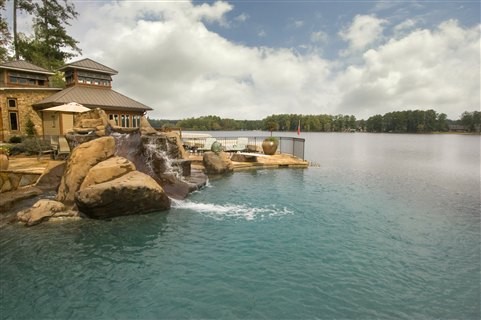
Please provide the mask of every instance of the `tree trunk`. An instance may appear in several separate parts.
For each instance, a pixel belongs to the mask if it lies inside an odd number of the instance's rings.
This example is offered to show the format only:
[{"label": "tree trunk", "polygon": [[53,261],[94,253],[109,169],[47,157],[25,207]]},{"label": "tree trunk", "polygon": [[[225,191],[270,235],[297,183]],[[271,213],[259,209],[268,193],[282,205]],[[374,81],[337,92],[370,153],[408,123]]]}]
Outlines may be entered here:
[{"label": "tree trunk", "polygon": [[17,1],[19,0],[13,0],[13,24],[14,42],[14,46],[15,56],[16,60],[19,60],[18,42],[17,27]]}]

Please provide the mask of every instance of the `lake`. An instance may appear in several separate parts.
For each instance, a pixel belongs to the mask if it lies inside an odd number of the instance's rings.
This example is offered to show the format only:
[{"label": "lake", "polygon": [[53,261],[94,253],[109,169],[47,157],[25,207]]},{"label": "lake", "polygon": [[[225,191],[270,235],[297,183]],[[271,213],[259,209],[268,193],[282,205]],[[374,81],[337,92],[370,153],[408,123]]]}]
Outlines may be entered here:
[{"label": "lake", "polygon": [[[163,319],[205,318],[214,319],[373,319],[480,319],[480,136],[343,133],[300,133],[306,140],[305,159],[317,164],[307,169],[288,169],[239,172],[210,182],[207,187],[174,204],[168,212],[118,218],[107,221],[91,220],[44,224],[30,228],[12,224],[0,230],[0,313],[3,319]],[[214,136],[257,136],[268,134],[259,132],[212,132]],[[295,133],[274,133],[278,135],[298,137]]]}]

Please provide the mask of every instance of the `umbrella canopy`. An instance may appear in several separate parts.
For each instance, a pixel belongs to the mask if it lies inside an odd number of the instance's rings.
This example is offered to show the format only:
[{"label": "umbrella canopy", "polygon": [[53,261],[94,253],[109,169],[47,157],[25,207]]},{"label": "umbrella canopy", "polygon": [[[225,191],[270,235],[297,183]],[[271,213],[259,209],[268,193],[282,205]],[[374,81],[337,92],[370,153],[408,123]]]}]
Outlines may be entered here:
[{"label": "umbrella canopy", "polygon": [[79,113],[83,112],[90,111],[90,109],[78,103],[74,102],[69,103],[57,106],[44,109],[41,111],[50,111],[55,112],[53,111],[62,112],[66,112]]}]

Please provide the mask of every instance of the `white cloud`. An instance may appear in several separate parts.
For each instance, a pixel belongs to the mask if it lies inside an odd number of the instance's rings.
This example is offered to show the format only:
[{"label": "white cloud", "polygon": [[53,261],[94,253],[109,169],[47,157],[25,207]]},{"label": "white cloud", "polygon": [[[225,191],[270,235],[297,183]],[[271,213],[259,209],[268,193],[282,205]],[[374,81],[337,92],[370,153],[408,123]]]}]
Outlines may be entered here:
[{"label": "white cloud", "polygon": [[327,33],[323,31],[319,31],[315,32],[312,32],[310,38],[310,40],[312,43],[323,44],[327,43],[329,37]]},{"label": "white cloud", "polygon": [[297,20],[293,22],[293,26],[296,28],[300,28],[300,27],[304,26],[304,21],[300,20]]},{"label": "white cloud", "polygon": [[361,51],[371,44],[375,43],[382,35],[383,30],[383,26],[387,21],[383,19],[380,19],[374,16],[366,15],[356,15],[351,25],[348,27],[342,30],[339,34],[343,40],[349,42],[349,50],[345,53],[352,52]]},{"label": "white cloud", "polygon": [[[360,54],[359,64],[345,68],[341,60],[327,60],[314,53],[302,55],[288,49],[276,49],[265,47],[248,47],[231,42],[206,28],[205,22],[229,23],[225,19],[229,6],[218,4],[197,6],[187,2],[128,2],[100,3],[82,8],[75,36],[80,42],[84,55],[119,71],[114,78],[114,89],[155,109],[149,113],[152,118],[177,119],[211,114],[238,119],[260,119],[273,113],[334,114],[355,114],[358,118],[405,108],[434,109],[456,119],[463,111],[479,107],[479,45],[480,33],[479,26],[469,29],[461,27],[454,21],[446,21],[434,30],[416,30],[378,45],[372,39],[379,40],[384,20],[368,16],[357,16],[353,24],[365,25],[368,31],[363,33],[358,26],[342,31]],[[312,36],[312,40],[323,40],[325,35],[321,32]],[[352,38],[357,33],[363,40]],[[142,19],[147,16],[159,19]],[[373,35],[370,39],[365,33]]]},{"label": "white cloud", "polygon": [[243,13],[234,18],[235,21],[240,22],[244,22],[248,20],[249,19],[249,15],[245,13]]},{"label": "white cloud", "polygon": [[423,109],[432,108],[439,112],[443,112],[455,119],[465,110],[480,109],[480,66],[479,62],[480,38],[479,26],[471,29],[462,29],[456,21],[450,20],[443,23],[435,31],[425,30],[417,30],[398,40],[393,39],[378,48],[369,50],[363,54],[363,65],[349,67],[338,79],[338,88],[344,88],[340,108],[349,112],[365,116],[397,110],[418,108]]}]

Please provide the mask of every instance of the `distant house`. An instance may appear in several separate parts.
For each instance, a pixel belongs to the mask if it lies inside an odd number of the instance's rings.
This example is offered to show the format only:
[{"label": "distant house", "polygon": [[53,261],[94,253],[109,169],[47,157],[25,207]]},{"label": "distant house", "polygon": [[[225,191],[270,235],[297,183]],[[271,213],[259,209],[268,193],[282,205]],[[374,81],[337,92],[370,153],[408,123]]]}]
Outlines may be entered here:
[{"label": "distant house", "polygon": [[32,121],[38,134],[43,134],[41,115],[32,109],[32,104],[42,100],[63,89],[60,88],[50,88],[49,83],[49,78],[53,73],[45,69],[25,61],[11,61],[0,64],[0,141],[7,141],[13,136],[20,136],[26,134],[26,124],[29,119]]},{"label": "distant house", "polygon": [[[117,92],[112,89],[112,76],[117,74],[118,72],[106,66],[89,59],[83,59],[63,66],[60,70],[64,72],[67,85],[66,89],[55,93],[43,99],[33,103],[33,108],[38,112],[50,107],[60,105],[71,102],[77,102],[88,108],[101,108],[106,112],[110,119],[114,121],[118,126],[127,127],[140,127],[140,117],[147,111],[153,109],[143,104]],[[44,135],[49,135],[64,134],[73,127],[73,114],[63,113],[42,112],[42,116],[44,131]]]},{"label": "distant house", "polygon": [[465,132],[467,131],[465,127],[466,126],[461,125],[451,124],[447,126],[449,127],[448,128],[450,132]]}]

